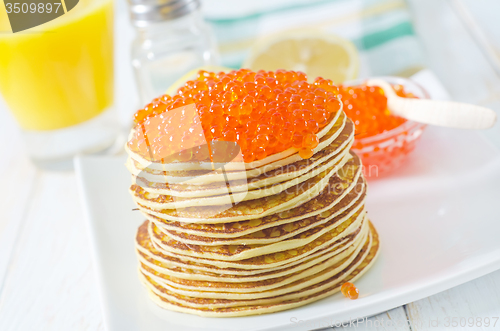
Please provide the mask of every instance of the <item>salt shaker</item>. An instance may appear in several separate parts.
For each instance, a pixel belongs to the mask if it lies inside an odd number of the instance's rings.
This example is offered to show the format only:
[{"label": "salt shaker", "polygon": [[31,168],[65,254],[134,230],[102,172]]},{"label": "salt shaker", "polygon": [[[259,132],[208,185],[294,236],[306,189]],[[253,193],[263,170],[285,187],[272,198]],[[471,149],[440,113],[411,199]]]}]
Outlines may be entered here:
[{"label": "salt shaker", "polygon": [[210,28],[204,21],[200,8],[200,0],[129,0],[131,20],[137,31],[137,35],[132,45],[132,62],[138,87],[141,104],[146,104],[156,97],[164,93],[170,85],[191,70],[204,65],[216,65],[218,61],[218,56],[212,32]]}]

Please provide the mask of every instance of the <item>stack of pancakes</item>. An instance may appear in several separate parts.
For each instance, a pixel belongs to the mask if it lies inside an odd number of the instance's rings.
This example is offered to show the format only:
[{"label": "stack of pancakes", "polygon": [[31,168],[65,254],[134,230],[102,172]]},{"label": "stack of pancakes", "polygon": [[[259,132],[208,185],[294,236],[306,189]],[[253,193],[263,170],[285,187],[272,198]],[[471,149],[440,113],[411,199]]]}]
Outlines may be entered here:
[{"label": "stack of pancakes", "polygon": [[354,138],[354,126],[341,109],[318,134],[320,142],[310,159],[302,159],[294,148],[239,167],[231,165],[208,172],[200,163],[166,164],[151,162],[130,150],[127,166],[132,174],[133,182],[130,192],[139,209],[147,219],[138,230],[136,241],[139,262],[139,275],[154,301],[162,308],[205,316],[225,317],[261,314],[293,308],[324,298],[338,291],[344,282],[353,281],[362,275],[374,262],[379,246],[377,233],[367,217],[365,209],[366,183],[362,173],[360,159],[350,151]]}]

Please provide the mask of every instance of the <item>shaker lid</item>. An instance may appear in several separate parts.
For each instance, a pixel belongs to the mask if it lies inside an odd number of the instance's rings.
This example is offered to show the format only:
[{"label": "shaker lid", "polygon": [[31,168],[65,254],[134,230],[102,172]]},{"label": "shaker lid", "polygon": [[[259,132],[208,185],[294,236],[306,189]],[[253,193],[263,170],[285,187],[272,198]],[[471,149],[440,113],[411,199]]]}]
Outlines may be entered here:
[{"label": "shaker lid", "polygon": [[174,19],[185,15],[197,9],[200,5],[200,0],[128,0],[131,20],[134,25],[139,27],[146,26],[151,23]]}]

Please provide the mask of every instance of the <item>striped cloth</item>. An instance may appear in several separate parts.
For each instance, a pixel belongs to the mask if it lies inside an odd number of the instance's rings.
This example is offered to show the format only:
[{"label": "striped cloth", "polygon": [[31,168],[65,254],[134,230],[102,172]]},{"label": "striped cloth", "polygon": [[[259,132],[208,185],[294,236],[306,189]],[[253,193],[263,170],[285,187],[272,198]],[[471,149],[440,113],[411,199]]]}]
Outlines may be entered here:
[{"label": "striped cloth", "polygon": [[206,19],[212,26],[218,41],[222,65],[233,68],[239,68],[247,57],[251,46],[257,39],[274,33],[291,30],[316,29],[337,34],[354,42],[360,53],[361,66],[359,76],[363,77],[379,75],[395,75],[407,77],[424,68],[422,51],[414,32],[408,7],[404,0],[204,0],[204,10]]}]

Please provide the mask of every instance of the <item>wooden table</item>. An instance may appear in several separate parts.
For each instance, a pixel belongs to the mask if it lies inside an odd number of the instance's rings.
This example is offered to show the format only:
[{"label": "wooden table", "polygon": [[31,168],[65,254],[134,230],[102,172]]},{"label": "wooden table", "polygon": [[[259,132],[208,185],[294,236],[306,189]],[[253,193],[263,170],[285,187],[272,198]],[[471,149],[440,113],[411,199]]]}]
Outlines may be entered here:
[{"label": "wooden table", "polygon": [[[0,132],[1,150],[0,171],[2,181],[0,217],[0,331],[62,330],[104,330],[88,237],[77,192],[74,172],[44,172],[35,168],[24,154],[19,131],[12,117],[6,112],[4,104],[0,104]],[[410,0],[410,6],[415,16],[415,27],[428,57],[428,65],[438,76],[455,99],[491,107],[500,113],[500,0]],[[500,321],[493,327],[494,317],[500,317],[500,270],[493,273],[436,295],[403,306],[371,318],[372,324],[359,324],[359,330],[414,330],[464,329],[450,324],[463,318],[491,318],[491,327],[472,327],[473,330],[500,330]],[[500,131],[499,126],[487,133],[500,148]],[[132,110],[129,105],[129,111],[122,114],[126,118]],[[119,37],[116,43],[124,43]],[[450,327],[445,328],[448,318]],[[439,327],[434,324],[438,319]]]}]

